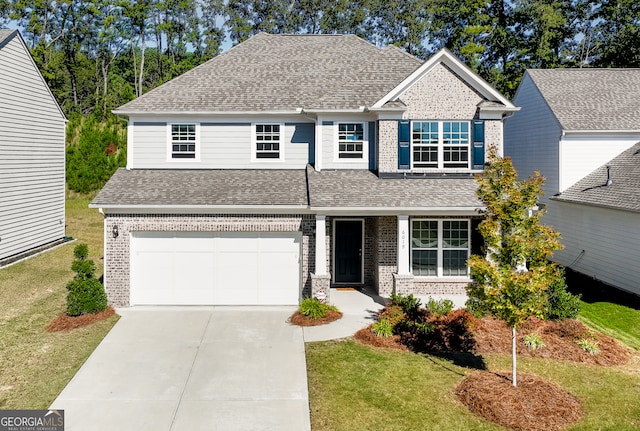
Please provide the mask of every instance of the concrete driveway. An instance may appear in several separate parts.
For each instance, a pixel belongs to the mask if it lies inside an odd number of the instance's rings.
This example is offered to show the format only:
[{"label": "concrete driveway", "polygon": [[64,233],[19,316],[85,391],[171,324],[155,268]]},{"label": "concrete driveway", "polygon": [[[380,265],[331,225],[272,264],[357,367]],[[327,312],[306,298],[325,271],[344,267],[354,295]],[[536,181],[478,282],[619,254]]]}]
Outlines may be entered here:
[{"label": "concrete driveway", "polygon": [[173,430],[292,430],[299,431],[310,430],[310,424],[306,368],[302,328],[287,325],[286,320],[296,308],[290,307],[136,307],[117,311],[123,316],[51,406],[56,409],[65,409],[66,431],[85,430]]}]

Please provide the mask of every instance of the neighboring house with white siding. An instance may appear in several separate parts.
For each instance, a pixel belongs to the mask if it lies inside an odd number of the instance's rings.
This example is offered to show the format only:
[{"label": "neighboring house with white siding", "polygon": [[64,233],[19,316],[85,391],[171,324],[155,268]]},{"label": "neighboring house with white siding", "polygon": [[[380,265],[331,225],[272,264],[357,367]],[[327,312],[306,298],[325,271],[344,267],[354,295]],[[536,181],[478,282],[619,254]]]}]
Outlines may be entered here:
[{"label": "neighboring house with white siding", "polygon": [[63,239],[65,235],[65,135],[66,119],[39,71],[18,31],[0,29],[0,265]]},{"label": "neighboring house with white siding", "polygon": [[[640,69],[550,69],[552,70],[527,70],[513,101],[522,109],[505,123],[505,155],[510,156],[522,178],[537,170],[547,179],[542,203],[548,206],[544,221],[561,233],[565,248],[555,253],[554,260],[574,270],[625,290],[640,294],[640,215],[637,205],[637,181],[640,171],[632,168],[634,163],[622,163],[622,159],[640,161],[628,153],[640,140]],[[610,164],[613,181],[612,186],[606,187],[606,164]]]},{"label": "neighboring house with white siding", "polygon": [[502,151],[503,118],[518,109],[445,49],[424,62],[392,46],[379,48],[353,35],[257,35],[207,62],[113,111],[128,118],[128,166],[117,171],[90,205],[104,212],[105,250],[104,282],[110,304],[121,306],[152,304],[296,305],[305,296],[329,297],[332,287],[371,287],[378,293],[463,293],[470,280],[466,262],[471,252],[482,244],[475,229],[482,204],[477,198],[474,175],[483,171],[486,152],[490,146]]}]

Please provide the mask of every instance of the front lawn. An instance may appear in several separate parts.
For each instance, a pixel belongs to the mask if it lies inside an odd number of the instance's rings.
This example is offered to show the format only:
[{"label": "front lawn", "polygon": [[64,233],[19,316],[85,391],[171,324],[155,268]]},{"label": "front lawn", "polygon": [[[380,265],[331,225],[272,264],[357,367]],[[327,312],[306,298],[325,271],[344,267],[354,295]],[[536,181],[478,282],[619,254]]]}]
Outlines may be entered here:
[{"label": "front lawn", "polygon": [[[437,429],[448,430],[479,430],[504,428],[472,414],[455,396],[455,388],[469,375],[476,372],[478,367],[491,371],[510,371],[511,359],[509,354],[485,353],[480,360],[472,361],[463,354],[455,355],[422,354],[383,348],[371,347],[351,339],[339,341],[306,344],[312,427],[313,431],[378,429],[399,430]],[[568,427],[567,430],[640,430],[640,352],[635,350],[629,363],[619,366],[604,366],[519,355],[517,372],[533,374],[561,387],[579,399],[584,413],[582,420]],[[635,348],[640,348],[640,311],[637,307],[594,301],[590,298],[582,304],[583,310],[579,318],[595,329],[609,335]]]},{"label": "front lawn", "polygon": [[[469,374],[476,370],[456,365],[456,359],[364,346],[352,340],[311,343],[306,345],[312,427],[313,431],[354,431],[379,429],[392,430],[499,430],[503,428],[470,413],[454,395],[455,387]],[[518,371],[535,374],[563,387],[582,400],[585,418],[568,430],[637,430],[640,426],[640,377],[637,355],[630,364],[619,367],[604,367],[523,357],[519,358]],[[510,355],[484,355],[488,370],[510,370]]]},{"label": "front lawn", "polygon": [[[51,404],[117,320],[117,316],[73,331],[52,333],[45,330],[45,326],[66,309],[66,284],[75,274],[70,268],[73,257],[73,247],[79,242],[73,242],[0,270],[0,381],[0,409],[46,409]],[[102,271],[102,217],[97,211],[87,208],[90,198],[75,196],[67,199],[67,234],[89,245],[91,254],[100,274]]]}]

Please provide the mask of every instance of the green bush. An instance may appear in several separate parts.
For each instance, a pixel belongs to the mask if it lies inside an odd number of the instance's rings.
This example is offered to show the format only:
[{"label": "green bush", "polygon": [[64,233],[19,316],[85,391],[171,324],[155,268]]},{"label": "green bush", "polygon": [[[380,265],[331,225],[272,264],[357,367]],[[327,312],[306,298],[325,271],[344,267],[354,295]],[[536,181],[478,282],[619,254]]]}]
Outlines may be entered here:
[{"label": "green bush", "polygon": [[392,336],[394,331],[394,324],[386,319],[380,319],[373,324],[371,329],[373,333],[379,337],[385,337],[387,338]]},{"label": "green bush", "polygon": [[390,296],[391,304],[394,305],[400,306],[404,312],[410,320],[414,320],[419,319],[421,302],[420,299],[415,297],[411,294],[405,296],[401,294],[392,293]]},{"label": "green bush", "polygon": [[556,320],[575,319],[578,315],[581,309],[580,302],[580,295],[574,295],[567,291],[567,287],[563,273],[562,276],[556,279],[549,287],[547,291],[548,297],[548,302],[545,311],[545,318],[549,320]]},{"label": "green bush", "polygon": [[588,353],[593,355],[597,355],[600,351],[599,349],[598,342],[595,340],[584,338],[576,341],[576,342],[582,349]]},{"label": "green bush", "polygon": [[67,126],[66,179],[69,189],[82,193],[86,193],[98,190],[103,186],[118,168],[126,165],[126,130],[117,119],[111,118],[105,122],[99,121],[92,117],[74,117]]},{"label": "green bush", "polygon": [[427,312],[432,315],[439,316],[443,316],[448,314],[454,309],[454,304],[451,300],[447,299],[436,300],[430,297],[428,301],[425,305]]},{"label": "green bush", "polygon": [[300,303],[298,311],[303,315],[312,319],[317,319],[326,317],[329,310],[338,311],[337,307],[326,304],[321,303],[317,298],[304,298]]},{"label": "green bush", "polygon": [[103,286],[95,277],[95,265],[93,261],[87,259],[89,253],[87,244],[79,244],[74,249],[74,260],[71,267],[76,274],[74,278],[66,286],[68,291],[67,298],[67,314],[70,316],[78,316],[82,314],[90,314],[105,310],[107,307],[107,298]]}]

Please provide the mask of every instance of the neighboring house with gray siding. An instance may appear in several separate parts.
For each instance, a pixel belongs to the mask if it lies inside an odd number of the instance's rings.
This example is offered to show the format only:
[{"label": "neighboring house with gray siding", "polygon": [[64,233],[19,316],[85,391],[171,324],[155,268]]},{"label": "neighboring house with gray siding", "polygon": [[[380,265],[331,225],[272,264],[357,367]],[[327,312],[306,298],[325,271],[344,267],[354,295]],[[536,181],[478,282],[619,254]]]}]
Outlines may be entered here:
[{"label": "neighboring house with gray siding", "polygon": [[113,111],[128,118],[128,167],[118,170],[90,205],[104,212],[105,248],[105,287],[111,304],[119,306],[151,304],[267,304],[294,305],[304,296],[329,296],[332,287],[372,287],[379,293],[462,293],[470,280],[466,260],[480,244],[475,231],[482,205],[476,196],[475,174],[483,171],[486,151],[493,146],[502,151],[503,118],[518,109],[445,49],[424,62],[392,46],[381,49],[353,35],[279,35],[259,34],[192,70]]},{"label": "neighboring house with gray siding", "polygon": [[[544,221],[561,233],[565,248],[555,253],[554,260],[574,270],[625,290],[640,294],[640,247],[638,243],[640,217],[636,203],[638,171],[630,160],[640,161],[628,153],[640,140],[640,69],[554,69],[550,70],[527,70],[513,101],[522,109],[505,122],[505,155],[510,156],[522,178],[537,170],[546,177],[545,195],[541,202],[548,207]],[[589,187],[606,184],[606,163],[612,166],[613,183],[612,187]]]},{"label": "neighboring house with gray siding", "polygon": [[65,235],[65,131],[66,119],[39,71],[18,31],[0,29],[0,265],[8,262],[41,247],[52,244],[63,239]]}]

